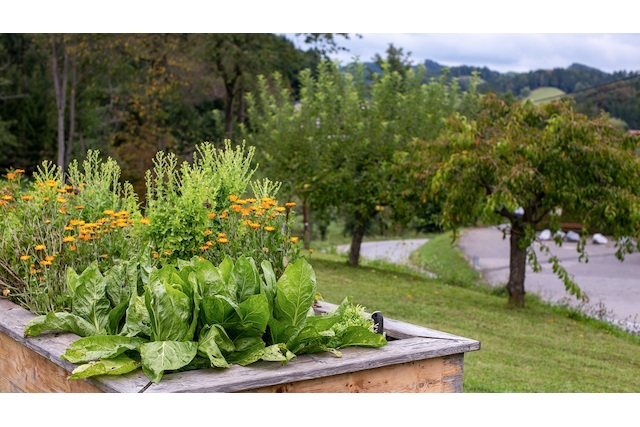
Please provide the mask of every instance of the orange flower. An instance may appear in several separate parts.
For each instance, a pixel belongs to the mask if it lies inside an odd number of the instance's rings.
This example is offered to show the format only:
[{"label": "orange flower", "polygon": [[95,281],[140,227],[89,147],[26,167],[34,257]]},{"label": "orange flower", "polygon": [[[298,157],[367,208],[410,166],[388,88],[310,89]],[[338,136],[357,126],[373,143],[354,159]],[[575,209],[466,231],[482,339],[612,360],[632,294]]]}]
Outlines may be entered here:
[{"label": "orange flower", "polygon": [[46,249],[46,246],[41,244],[42,245],[37,245],[33,248],[37,251],[44,250]]},{"label": "orange flower", "polygon": [[287,202],[286,204],[285,202],[285,207],[291,208],[292,207],[296,206],[296,203],[292,202]]},{"label": "orange flower", "polygon": [[28,255],[22,255],[24,256],[20,256],[20,260],[22,261],[26,261],[30,259],[31,257]]},{"label": "orange flower", "polygon": [[212,231],[208,229],[203,232],[204,235],[208,235],[212,234]]},{"label": "orange flower", "polygon": [[33,197],[29,195],[26,195],[21,197],[21,199],[24,201],[29,201],[33,199]]},{"label": "orange flower", "polygon": [[275,230],[275,228],[271,226],[266,226],[264,229],[266,230],[264,231],[271,232]]},{"label": "orange flower", "polygon": [[287,209],[284,207],[282,207],[278,206],[280,207],[275,207],[274,210],[276,210],[278,212],[283,212]]},{"label": "orange flower", "polygon": [[291,237],[290,239],[291,243],[295,243],[293,244],[297,243],[298,239],[298,237]]},{"label": "orange flower", "polygon": [[55,258],[55,256],[46,256],[45,259],[47,261],[52,262]]},{"label": "orange flower", "polygon": [[14,179],[16,175],[14,174],[16,173],[7,173],[7,175],[6,175],[8,179]]},{"label": "orange flower", "polygon": [[222,237],[222,238],[226,237],[226,233],[220,233],[219,232],[218,237]]},{"label": "orange flower", "polygon": [[212,246],[214,243],[211,241],[207,241],[206,244],[208,246]]},{"label": "orange flower", "polygon": [[254,229],[256,229],[260,228],[260,224],[258,223],[250,223],[249,226]]},{"label": "orange flower", "polygon": [[160,255],[156,252],[153,252],[153,258],[158,258],[159,256]]},{"label": "orange flower", "polygon": [[75,241],[75,237],[71,236],[67,236],[65,237],[64,237],[62,241],[65,243],[75,242],[73,241]]},{"label": "orange flower", "polygon": [[17,169],[16,168],[15,173],[25,173],[25,170],[21,169]]},{"label": "orange flower", "polygon": [[78,205],[74,207],[76,208],[74,209],[80,210],[84,209],[84,206],[82,205]]},{"label": "orange flower", "polygon": [[209,213],[208,216],[209,219],[214,219],[216,215],[215,213]]},{"label": "orange flower", "polygon": [[150,224],[150,219],[146,218],[143,218],[140,220],[141,224]]},{"label": "orange flower", "polygon": [[68,249],[71,251],[76,251],[77,249],[77,247],[73,245],[71,245]]},{"label": "orange flower", "polygon": [[10,195],[5,195],[1,197],[3,198],[1,199],[8,201],[13,199],[14,198]]},{"label": "orange flower", "polygon": [[229,195],[228,197],[231,202],[233,202],[237,201],[239,197],[236,195]]},{"label": "orange flower", "polygon": [[40,260],[40,265],[46,266],[50,266],[52,264],[51,261],[45,260],[41,261]]},{"label": "orange flower", "polygon": [[107,259],[108,258],[108,254],[102,254],[101,256],[102,258]]},{"label": "orange flower", "polygon": [[60,197],[56,199],[57,202],[62,203],[66,203],[67,201],[67,200],[61,197]]},{"label": "orange flower", "polygon": [[219,237],[218,242],[222,244],[228,243],[228,239],[224,238],[220,238]]},{"label": "orange flower", "polygon": [[314,249],[310,248],[309,251],[309,253],[313,253],[314,251]]},{"label": "orange flower", "polygon": [[2,291],[2,295],[5,296],[7,296],[10,292],[10,290],[8,289],[3,289]]}]

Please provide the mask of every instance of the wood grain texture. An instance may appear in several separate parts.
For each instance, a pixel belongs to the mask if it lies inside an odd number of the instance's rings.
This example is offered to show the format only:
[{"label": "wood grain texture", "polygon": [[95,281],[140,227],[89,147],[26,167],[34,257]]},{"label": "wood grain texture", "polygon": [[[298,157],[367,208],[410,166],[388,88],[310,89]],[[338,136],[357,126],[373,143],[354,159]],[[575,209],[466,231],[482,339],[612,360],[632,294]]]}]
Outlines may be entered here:
[{"label": "wood grain texture", "polygon": [[423,393],[434,392],[439,393],[462,392],[463,354],[454,355],[387,366],[370,370],[348,373],[311,380],[295,382],[249,390],[247,392],[270,393],[379,393],[383,392],[400,393]]},{"label": "wood grain texture", "polygon": [[4,333],[0,333],[0,371],[5,379],[16,388],[25,392],[59,392],[82,393],[100,392],[98,388],[86,381],[68,381],[69,371],[53,363],[48,359],[15,341]]}]

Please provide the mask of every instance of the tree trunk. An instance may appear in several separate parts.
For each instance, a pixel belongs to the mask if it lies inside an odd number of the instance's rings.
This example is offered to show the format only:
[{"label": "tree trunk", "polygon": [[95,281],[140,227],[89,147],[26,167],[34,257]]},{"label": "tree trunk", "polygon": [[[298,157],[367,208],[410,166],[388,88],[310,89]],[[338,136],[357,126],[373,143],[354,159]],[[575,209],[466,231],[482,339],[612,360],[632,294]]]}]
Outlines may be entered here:
[{"label": "tree trunk", "polygon": [[355,218],[356,219],[354,229],[353,228],[352,240],[349,255],[348,264],[352,266],[359,266],[360,251],[362,242],[366,229],[367,223],[362,219],[362,215],[356,213]]},{"label": "tree trunk", "polygon": [[510,236],[510,273],[507,288],[509,295],[509,305],[513,307],[524,308],[525,304],[525,287],[524,285],[526,269],[526,248],[522,249],[520,243],[524,236],[524,230],[521,225],[512,222]]},{"label": "tree trunk", "polygon": [[75,52],[73,52],[71,58],[71,80],[69,98],[69,125],[68,136],[65,155],[64,167],[68,166],[71,160],[75,130],[75,106],[76,96],[77,74],[77,56]]},{"label": "tree trunk", "polygon": [[310,214],[307,202],[305,199],[302,204],[303,218],[303,222],[304,232],[303,230],[304,249],[308,250],[310,246],[311,237],[310,220]]},{"label": "tree trunk", "polygon": [[52,58],[52,71],[57,111],[57,165],[61,167],[64,174],[65,146],[65,140],[64,125],[66,102],[66,94],[68,71],[68,56],[62,43],[62,49],[64,61],[63,66],[62,73],[60,72],[58,62],[58,46],[55,34],[51,36]]}]

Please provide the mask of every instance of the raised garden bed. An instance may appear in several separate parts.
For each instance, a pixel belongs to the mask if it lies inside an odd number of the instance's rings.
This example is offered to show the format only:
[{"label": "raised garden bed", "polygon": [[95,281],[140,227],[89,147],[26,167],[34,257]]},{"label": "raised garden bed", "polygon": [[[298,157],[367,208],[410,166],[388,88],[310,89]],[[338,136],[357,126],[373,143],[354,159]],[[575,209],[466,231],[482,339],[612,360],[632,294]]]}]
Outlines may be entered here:
[{"label": "raised garden bed", "polygon": [[[230,368],[167,373],[157,385],[153,383],[139,370],[127,375],[111,377],[106,376],[80,380],[67,380],[75,365],[59,358],[70,344],[80,337],[70,333],[51,333],[29,338],[23,338],[24,326],[36,315],[8,301],[0,298],[0,392],[113,392],[117,393],[230,392],[463,392],[464,353],[481,349],[478,341],[390,319],[384,319],[384,329],[389,341],[387,345],[374,349],[355,347],[343,349],[341,359],[329,353],[299,356],[284,365],[274,362],[258,362],[246,367],[235,365]],[[320,303],[315,308],[319,314],[336,308],[332,304]]]}]

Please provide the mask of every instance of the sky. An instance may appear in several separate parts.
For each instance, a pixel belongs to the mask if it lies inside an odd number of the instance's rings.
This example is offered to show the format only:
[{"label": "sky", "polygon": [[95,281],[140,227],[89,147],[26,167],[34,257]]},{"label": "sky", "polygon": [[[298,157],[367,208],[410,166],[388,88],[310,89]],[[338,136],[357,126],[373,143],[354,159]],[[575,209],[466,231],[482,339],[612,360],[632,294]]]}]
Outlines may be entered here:
[{"label": "sky", "polygon": [[[349,39],[338,37],[339,44],[349,50],[331,56],[343,63],[349,62],[356,56],[363,62],[370,61],[377,53],[386,58],[386,50],[390,44],[402,49],[405,54],[411,52],[409,57],[415,66],[429,59],[446,66],[472,65],[481,67],[485,66],[492,70],[502,72],[525,72],[540,69],[565,68],[574,63],[578,63],[599,69],[606,72],[623,71],[640,71],[640,34],[574,33],[472,33],[360,33],[360,38],[355,34],[350,34]],[[286,35],[302,47],[301,37],[296,37],[295,33]]]}]

